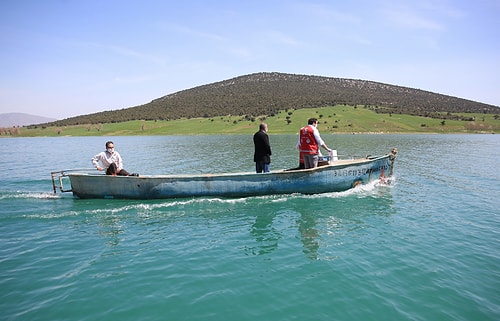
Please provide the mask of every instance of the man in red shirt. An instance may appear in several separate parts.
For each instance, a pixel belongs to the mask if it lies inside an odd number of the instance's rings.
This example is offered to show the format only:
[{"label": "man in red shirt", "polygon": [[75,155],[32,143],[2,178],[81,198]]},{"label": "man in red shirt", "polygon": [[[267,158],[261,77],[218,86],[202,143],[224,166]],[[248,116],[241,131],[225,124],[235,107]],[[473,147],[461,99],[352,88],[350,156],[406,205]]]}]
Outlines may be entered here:
[{"label": "man in red shirt", "polygon": [[310,118],[308,121],[308,125],[300,129],[299,140],[297,144],[297,147],[304,159],[304,164],[305,168],[313,168],[318,166],[319,148],[320,146],[329,152],[331,151],[322,139],[319,132],[317,128],[317,124],[318,122],[316,118]]}]

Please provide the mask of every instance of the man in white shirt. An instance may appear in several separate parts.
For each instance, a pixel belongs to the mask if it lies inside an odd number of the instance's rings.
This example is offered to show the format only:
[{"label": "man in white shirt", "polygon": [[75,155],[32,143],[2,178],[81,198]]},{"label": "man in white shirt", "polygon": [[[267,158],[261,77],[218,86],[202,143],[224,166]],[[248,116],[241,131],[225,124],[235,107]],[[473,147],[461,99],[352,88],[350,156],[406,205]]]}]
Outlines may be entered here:
[{"label": "man in white shirt", "polygon": [[119,153],[114,150],[114,143],[111,141],[107,141],[105,147],[106,145],[106,150],[96,155],[92,158],[92,163],[98,171],[106,170],[106,175],[114,175],[127,176],[131,175],[127,171],[123,169],[123,162],[121,157]]}]

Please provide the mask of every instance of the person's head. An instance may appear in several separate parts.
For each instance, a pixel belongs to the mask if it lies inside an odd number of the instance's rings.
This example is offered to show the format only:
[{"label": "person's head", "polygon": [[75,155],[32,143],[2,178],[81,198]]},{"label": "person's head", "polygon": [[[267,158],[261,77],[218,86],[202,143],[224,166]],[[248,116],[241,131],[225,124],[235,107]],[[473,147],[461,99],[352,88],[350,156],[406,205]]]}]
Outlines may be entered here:
[{"label": "person's head", "polygon": [[113,153],[114,151],[114,143],[111,141],[107,141],[106,144],[106,149],[109,153]]},{"label": "person's head", "polygon": [[308,121],[308,125],[310,125],[317,126],[317,122],[318,122],[316,118],[310,118]]},{"label": "person's head", "polygon": [[268,131],[268,127],[266,123],[261,123],[259,127],[260,130],[266,132]]}]

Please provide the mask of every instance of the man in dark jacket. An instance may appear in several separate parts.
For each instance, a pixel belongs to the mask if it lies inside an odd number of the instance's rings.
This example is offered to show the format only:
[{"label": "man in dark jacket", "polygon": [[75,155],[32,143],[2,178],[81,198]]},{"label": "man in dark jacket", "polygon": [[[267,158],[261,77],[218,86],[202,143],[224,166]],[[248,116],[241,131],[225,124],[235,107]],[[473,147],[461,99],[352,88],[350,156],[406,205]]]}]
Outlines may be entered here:
[{"label": "man in dark jacket", "polygon": [[259,127],[259,131],[254,134],[253,139],[255,147],[254,157],[254,161],[256,164],[256,172],[259,173],[265,172],[264,173],[270,172],[270,156],[272,155],[270,146],[269,139],[267,132],[268,132],[268,127],[266,123],[261,123]]}]

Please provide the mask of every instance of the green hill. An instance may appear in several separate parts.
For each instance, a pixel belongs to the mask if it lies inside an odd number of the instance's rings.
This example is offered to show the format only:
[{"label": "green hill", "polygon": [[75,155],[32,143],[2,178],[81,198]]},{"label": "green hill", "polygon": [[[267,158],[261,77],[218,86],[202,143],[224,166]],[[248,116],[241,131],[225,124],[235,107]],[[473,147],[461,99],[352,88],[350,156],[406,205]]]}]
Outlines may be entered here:
[{"label": "green hill", "polygon": [[282,110],[312,108],[340,105],[360,106],[378,113],[393,114],[402,114],[450,120],[467,120],[468,116],[458,115],[463,113],[500,114],[499,107],[460,98],[438,94],[422,90],[380,83],[371,81],[278,73],[256,73],[180,91],[161,97],[143,105],[117,110],[107,111],[65,119],[45,124],[49,126],[60,126],[124,122],[135,120],[174,120],[184,118],[207,118],[221,116],[245,116],[249,119],[262,116],[272,116]]},{"label": "green hill", "polygon": [[94,136],[149,135],[224,134],[247,134],[255,132],[258,122],[264,121],[268,123],[272,133],[295,133],[311,117],[318,118],[322,133],[500,133],[500,107],[421,90],[379,83],[370,81],[277,73],[256,73],[177,92],[154,100],[144,105],[74,117],[43,124],[22,127],[0,128],[0,137],[19,136]]},{"label": "green hill", "polygon": [[461,117],[471,120],[447,120],[402,114],[379,114],[367,108],[343,105],[325,107],[282,110],[271,116],[248,117],[244,115],[240,116],[229,115],[205,118],[184,118],[173,120],[134,120],[122,122],[60,126],[34,126],[30,128],[12,128],[8,130],[0,131],[0,137],[19,136],[25,137],[44,136],[94,136],[161,135],[234,134],[253,134],[262,120],[269,124],[270,134],[296,134],[300,128],[306,124],[308,118],[315,117],[319,120],[319,129],[323,134],[332,133],[500,133],[500,121],[497,114],[467,113],[460,113]]}]

